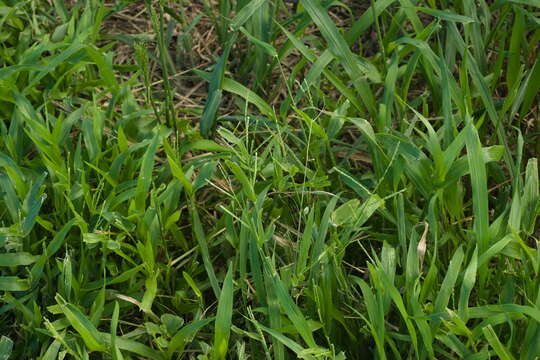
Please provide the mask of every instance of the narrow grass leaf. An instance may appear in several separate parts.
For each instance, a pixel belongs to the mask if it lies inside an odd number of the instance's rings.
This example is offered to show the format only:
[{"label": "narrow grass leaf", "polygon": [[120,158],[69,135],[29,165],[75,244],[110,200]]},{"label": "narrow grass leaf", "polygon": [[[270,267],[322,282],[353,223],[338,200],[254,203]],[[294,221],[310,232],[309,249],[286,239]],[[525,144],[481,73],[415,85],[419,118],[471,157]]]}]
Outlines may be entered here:
[{"label": "narrow grass leaf", "polygon": [[521,56],[521,46],[522,40],[524,36],[525,27],[525,23],[524,14],[516,9],[515,8],[514,15],[514,19],[513,26],[511,34],[510,45],[508,57],[508,62],[506,76],[508,89],[512,88],[517,80],[517,76],[521,73],[519,68],[521,64],[520,58]]},{"label": "narrow grass leaf", "polygon": [[204,265],[206,271],[211,285],[215,295],[218,299],[220,294],[220,290],[213,266],[211,261],[209,252],[208,247],[207,239],[202,226],[198,212],[193,201],[190,209],[193,225],[193,233],[198,243]]},{"label": "narrow grass leaf", "polygon": [[230,25],[233,30],[237,30],[249,20],[257,10],[260,7],[267,1],[265,0],[252,0],[243,7],[242,8],[231,21]]},{"label": "narrow grass leaf", "polygon": [[468,317],[468,311],[469,301],[470,295],[473,289],[476,279],[476,275],[478,264],[478,247],[476,247],[469,264],[464,274],[462,283],[460,293],[458,308],[458,312],[460,316],[463,321],[467,321]]},{"label": "narrow grass leaf", "polygon": [[475,22],[473,18],[467,16],[459,15],[455,13],[450,10],[439,10],[430,8],[422,7],[414,7],[415,10],[419,11],[437,18],[448,21],[464,23],[465,24]]},{"label": "narrow grass leaf", "polygon": [[[447,270],[446,275],[441,285],[440,289],[434,302],[433,312],[436,313],[444,312],[449,303],[450,298],[453,293],[454,288],[459,275],[464,256],[463,248],[459,247],[454,254],[451,260]],[[439,322],[435,321],[432,325],[432,329],[438,328]]]},{"label": "narrow grass leaf", "polygon": [[233,294],[234,290],[233,285],[233,268],[231,263],[227,272],[223,285],[218,303],[217,313],[214,325],[215,326],[213,350],[212,353],[212,359],[221,360],[226,358],[229,345],[230,330],[231,326],[233,309]]},{"label": "narrow grass leaf", "polygon": [[302,313],[290,296],[282,280],[277,275],[273,275],[273,284],[277,298],[285,313],[293,324],[299,334],[309,347],[313,348],[317,347],[316,343],[309,325]]},{"label": "narrow grass leaf", "polygon": [[63,313],[76,331],[80,334],[86,345],[90,350],[97,351],[105,351],[105,348],[102,337],[98,331],[85,315],[81,313],[79,309],[68,303],[59,295],[57,294],[56,299],[61,308]]},{"label": "narrow grass leaf", "polygon": [[[222,86],[223,86],[223,90],[227,91],[242,97],[249,103],[251,103],[257,107],[261,113],[271,118],[275,117],[271,106],[266,102],[259,96],[249,89],[243,85],[232,79],[224,78]],[[208,73],[196,70],[195,72],[201,77],[207,81],[211,81],[211,79],[208,75]]]},{"label": "narrow grass leaf", "polygon": [[[266,332],[274,338],[294,352],[295,354],[299,355],[303,354],[305,349],[299,344],[293,340],[287,337],[279,332],[264,326],[264,325],[257,323],[256,326],[260,328]],[[313,356],[307,354],[299,358],[310,360],[315,359]]]},{"label": "narrow grass leaf", "polygon": [[0,254],[0,267],[24,266],[32,264],[36,261],[36,257],[28,253],[24,252],[17,253],[6,253]]},{"label": "narrow grass leaf", "polygon": [[483,328],[484,335],[497,355],[499,359],[504,360],[512,360],[515,358],[511,354],[506,348],[500,341],[497,335],[491,325]]},{"label": "narrow grass leaf", "polygon": [[173,353],[177,351],[181,353],[184,351],[185,346],[192,337],[196,335],[199,330],[214,320],[212,317],[207,319],[199,320],[194,321],[180,329],[171,339],[167,350],[167,354],[168,358],[172,358]]},{"label": "narrow grass leaf", "polygon": [[113,312],[111,320],[111,335],[110,339],[111,343],[111,348],[112,356],[113,360],[123,360],[123,356],[117,344],[117,335],[116,335],[119,317],[119,305],[117,301],[115,301],[114,306]]},{"label": "narrow grass leaf", "polygon": [[13,276],[1,276],[0,279],[0,290],[3,291],[24,291],[29,290],[30,286],[29,281],[25,279],[23,279]]},{"label": "narrow grass leaf", "polygon": [[489,225],[488,202],[487,179],[486,170],[482,155],[482,149],[476,128],[471,126],[468,131],[466,139],[467,155],[471,177],[473,196],[473,204],[475,220],[474,221],[474,227],[479,249],[479,254],[482,255],[487,249],[489,242]]},{"label": "narrow grass leaf", "polygon": [[224,75],[230,51],[236,39],[236,34],[233,34],[224,47],[223,52],[218,62],[214,67],[208,88],[209,95],[206,102],[200,122],[200,129],[203,136],[208,137],[215,123],[218,109],[221,101]]}]

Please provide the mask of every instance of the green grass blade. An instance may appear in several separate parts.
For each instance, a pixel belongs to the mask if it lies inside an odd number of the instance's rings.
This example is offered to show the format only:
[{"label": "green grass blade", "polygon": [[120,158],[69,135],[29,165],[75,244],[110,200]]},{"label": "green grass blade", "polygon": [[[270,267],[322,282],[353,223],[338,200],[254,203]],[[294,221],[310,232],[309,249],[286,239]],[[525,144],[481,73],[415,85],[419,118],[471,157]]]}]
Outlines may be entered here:
[{"label": "green grass blade", "polygon": [[249,20],[253,15],[262,5],[266,3],[266,0],[252,0],[243,7],[242,8],[231,21],[230,25],[233,30],[237,30]]},{"label": "green grass blade", "polygon": [[473,204],[475,220],[474,221],[474,228],[479,249],[479,255],[481,255],[486,251],[490,241],[489,236],[488,192],[487,191],[487,178],[485,165],[482,156],[482,150],[479,137],[475,127],[471,126],[468,131],[466,139],[467,155],[471,177],[473,196]]},{"label": "green grass blade", "polygon": [[484,335],[492,347],[495,351],[495,352],[501,360],[512,360],[515,358],[511,354],[500,341],[495,332],[491,326],[486,326],[488,327],[483,328]]},{"label": "green grass blade", "polygon": [[227,63],[230,51],[237,38],[236,32],[229,40],[224,47],[223,52],[218,62],[214,67],[208,90],[209,94],[203,112],[200,122],[200,129],[203,136],[208,137],[214,125],[218,109],[221,101],[223,85],[223,81]]},{"label": "green grass blade", "polygon": [[179,351],[178,352],[182,353],[186,344],[187,344],[189,339],[193,337],[199,330],[214,320],[213,318],[208,318],[210,319],[197,320],[185,326],[176,333],[171,339],[169,343],[167,354],[170,359],[175,351]]},{"label": "green grass blade", "polygon": [[233,272],[232,264],[230,264],[224,281],[219,300],[215,324],[214,342],[212,354],[212,359],[222,360],[226,358],[229,344],[230,331],[233,308],[233,278],[232,280]]},{"label": "green grass blade", "polygon": [[30,286],[28,280],[19,278],[14,276],[1,276],[0,279],[0,290],[5,291],[24,291],[29,290]]},{"label": "green grass blade", "polygon": [[193,227],[193,233],[199,245],[200,250],[204,265],[206,271],[211,285],[213,290],[216,297],[219,298],[220,292],[217,279],[213,267],[210,257],[208,246],[207,239],[202,226],[199,215],[194,203],[192,203],[190,208],[190,212],[192,217]]},{"label": "green grass blade", "polygon": [[56,299],[68,321],[81,336],[89,349],[95,351],[105,351],[105,348],[102,337],[98,331],[90,321],[77,308],[70,304],[65,302],[65,300],[60,295],[56,295]]},{"label": "green grass blade", "polygon": [[[435,300],[433,309],[434,313],[444,312],[449,303],[452,294],[457,280],[461,270],[461,267],[464,257],[463,247],[459,247],[453,256],[448,267],[448,270]],[[437,328],[440,322],[435,321],[432,326],[433,330]]]},{"label": "green grass blade", "polygon": [[476,279],[476,275],[478,264],[478,248],[476,247],[469,264],[464,273],[461,287],[459,300],[458,307],[458,313],[465,323],[468,319],[468,309],[470,296],[475,284]]},{"label": "green grass blade", "polygon": [[32,255],[28,253],[22,252],[16,253],[6,253],[0,254],[0,267],[4,267],[23,266],[29,265],[35,262],[36,258]]},{"label": "green grass blade", "polygon": [[113,360],[123,360],[123,357],[121,352],[117,345],[117,337],[116,335],[119,317],[119,305],[117,301],[115,301],[112,317],[111,322],[111,348],[112,356]]}]

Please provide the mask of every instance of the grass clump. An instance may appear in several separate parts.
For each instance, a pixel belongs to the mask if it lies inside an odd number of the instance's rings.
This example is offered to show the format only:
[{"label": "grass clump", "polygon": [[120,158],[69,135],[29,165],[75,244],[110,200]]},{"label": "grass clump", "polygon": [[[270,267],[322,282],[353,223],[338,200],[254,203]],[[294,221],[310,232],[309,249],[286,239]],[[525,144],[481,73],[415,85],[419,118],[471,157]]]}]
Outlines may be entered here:
[{"label": "grass clump", "polygon": [[27,359],[224,359],[228,358],[303,359],[535,359],[540,355],[539,214],[538,154],[540,69],[540,4],[535,1],[414,1],[374,0],[370,2],[303,0],[143,1],[30,1],[0,0],[0,330],[0,358]]}]

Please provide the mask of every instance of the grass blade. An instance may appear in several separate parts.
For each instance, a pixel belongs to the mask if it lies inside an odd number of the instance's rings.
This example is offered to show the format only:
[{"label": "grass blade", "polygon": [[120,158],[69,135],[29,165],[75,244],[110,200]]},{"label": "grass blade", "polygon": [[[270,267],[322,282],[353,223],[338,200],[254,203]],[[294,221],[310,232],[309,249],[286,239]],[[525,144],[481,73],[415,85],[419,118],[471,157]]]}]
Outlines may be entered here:
[{"label": "grass blade", "polygon": [[230,264],[223,285],[219,299],[215,325],[214,342],[212,354],[212,359],[220,360],[225,359],[227,354],[229,341],[233,306],[233,271],[232,264]]},{"label": "grass blade", "polygon": [[[482,149],[476,128],[471,126],[468,131],[466,139],[467,157],[469,165],[473,195],[473,204],[475,220],[474,221],[474,228],[479,250],[479,255],[481,255],[486,251],[489,244],[489,225],[487,179],[485,164],[482,158]],[[485,270],[480,272],[485,274]]]}]

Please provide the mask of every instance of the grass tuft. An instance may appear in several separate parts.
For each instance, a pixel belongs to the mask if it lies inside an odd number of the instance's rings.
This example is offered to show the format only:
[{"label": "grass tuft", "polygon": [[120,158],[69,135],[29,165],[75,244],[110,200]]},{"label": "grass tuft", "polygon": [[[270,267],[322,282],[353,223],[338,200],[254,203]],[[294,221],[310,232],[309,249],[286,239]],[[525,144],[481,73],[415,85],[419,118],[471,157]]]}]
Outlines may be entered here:
[{"label": "grass tuft", "polygon": [[540,191],[538,167],[540,124],[540,5],[537,0],[421,1],[231,0],[209,1],[0,0],[0,359],[337,359],[537,359],[540,355]]}]

